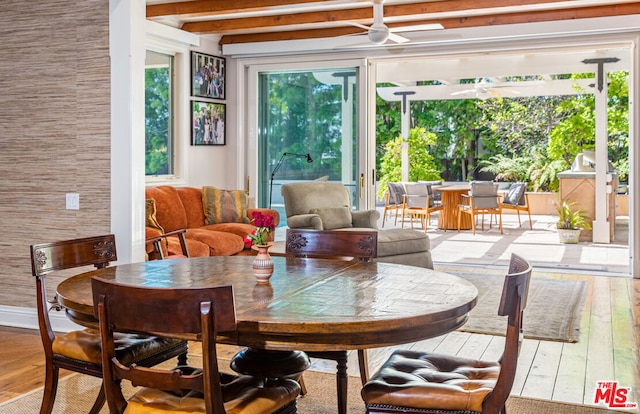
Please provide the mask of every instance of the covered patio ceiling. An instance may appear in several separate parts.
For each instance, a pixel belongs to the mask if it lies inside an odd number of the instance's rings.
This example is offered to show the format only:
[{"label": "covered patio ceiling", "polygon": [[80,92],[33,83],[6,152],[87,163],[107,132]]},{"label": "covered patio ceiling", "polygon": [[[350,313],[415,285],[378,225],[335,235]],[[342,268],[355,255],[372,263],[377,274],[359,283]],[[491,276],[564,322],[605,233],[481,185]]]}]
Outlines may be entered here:
[{"label": "covered patio ceiling", "polygon": [[[598,64],[588,62],[603,62],[605,72],[629,70],[630,52],[628,48],[616,47],[596,50],[571,50],[467,55],[460,57],[443,58],[423,57],[401,58],[376,62],[376,84],[387,83],[395,86],[378,87],[377,92],[384,99],[390,101],[401,101],[406,92],[412,93],[406,97],[410,100],[484,99],[495,97],[514,97],[571,95],[581,93],[593,93],[599,84],[595,74]],[[589,78],[577,80],[562,79],[561,76],[575,73],[585,73],[590,74]],[[512,80],[517,77],[525,77],[533,80]],[[425,82],[434,83],[429,85],[418,85]]]}]

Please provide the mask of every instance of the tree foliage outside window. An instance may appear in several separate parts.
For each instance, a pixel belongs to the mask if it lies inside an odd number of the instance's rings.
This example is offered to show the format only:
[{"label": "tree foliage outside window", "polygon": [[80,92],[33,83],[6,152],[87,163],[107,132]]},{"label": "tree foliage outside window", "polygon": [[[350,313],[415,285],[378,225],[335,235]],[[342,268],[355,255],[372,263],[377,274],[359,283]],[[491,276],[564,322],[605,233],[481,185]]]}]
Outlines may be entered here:
[{"label": "tree foliage outside window", "polygon": [[145,175],[164,175],[173,173],[171,156],[173,143],[172,124],[172,108],[171,95],[172,63],[173,57],[148,51],[145,72]]},{"label": "tree foliage outside window", "polygon": [[[558,191],[557,173],[569,169],[572,161],[579,152],[595,148],[595,102],[593,93],[554,97],[525,97],[427,101],[410,101],[411,116],[410,127],[421,127],[437,135],[436,143],[429,149],[436,163],[442,166],[441,178],[448,181],[464,181],[472,177],[471,172],[478,163],[481,170],[492,172],[501,179],[527,181],[531,191]],[[618,172],[621,181],[626,181],[629,172],[628,155],[628,72],[613,72],[608,74],[608,134],[609,158]],[[400,102],[387,102],[377,97],[376,121],[378,174],[382,176],[381,166],[387,150],[386,143],[394,139],[399,133],[401,119]],[[559,78],[594,78],[594,73],[568,75],[559,75]]]},{"label": "tree foliage outside window", "polygon": [[[407,139],[408,147],[409,167],[409,181],[427,181],[440,180],[440,171],[436,163],[434,158],[430,153],[431,148],[435,145],[437,139],[436,134],[426,131],[425,128],[414,128],[409,131],[409,135]],[[377,195],[378,199],[383,199],[387,186],[387,182],[398,182],[402,180],[402,168],[401,163],[402,147],[405,139],[400,135],[385,144],[385,151],[381,160],[378,193]]]},{"label": "tree foliage outside window", "polygon": [[[342,109],[344,93],[342,84],[329,85],[316,80],[312,71],[273,73],[261,74],[260,87],[262,91],[269,91],[268,99],[260,99],[261,102],[268,102],[266,106],[260,110],[260,125],[268,125],[268,130],[260,130],[260,139],[265,145],[268,176],[283,153],[311,154],[314,161],[311,166],[302,158],[288,158],[278,171],[278,179],[313,179],[327,174],[330,180],[341,180],[343,135],[342,116]],[[353,103],[352,112],[351,136],[357,136],[355,124],[357,104]],[[352,153],[354,166],[357,152],[354,141]],[[353,96],[355,86],[348,92]]]}]

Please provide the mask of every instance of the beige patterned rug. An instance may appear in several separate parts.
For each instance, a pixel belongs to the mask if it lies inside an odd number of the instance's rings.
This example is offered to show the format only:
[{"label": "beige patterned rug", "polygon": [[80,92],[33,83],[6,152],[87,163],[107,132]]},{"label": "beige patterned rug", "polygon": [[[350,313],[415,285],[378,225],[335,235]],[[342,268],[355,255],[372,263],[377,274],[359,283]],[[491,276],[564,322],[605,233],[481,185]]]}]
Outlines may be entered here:
[{"label": "beige patterned rug", "polygon": [[[96,396],[100,381],[95,378],[79,374],[73,374],[60,380],[58,393],[54,407],[53,414],[86,414]],[[336,414],[335,397],[335,377],[329,374],[312,371],[307,371],[304,375],[308,394],[298,399],[298,414]],[[590,406],[567,404],[512,396],[507,403],[507,409],[510,414],[596,414],[615,413],[620,411],[612,411]],[[0,405],[0,414],[25,414],[38,413],[42,396],[41,388]],[[360,397],[360,390],[361,386],[359,378],[349,377],[348,414],[364,414],[364,404]],[[108,410],[105,406],[100,414],[107,414]]]},{"label": "beige patterned rug", "polygon": [[[527,306],[524,315],[524,338],[566,342],[577,342],[579,338],[579,330],[581,318],[581,313],[587,289],[587,282],[574,280],[539,278],[534,275],[531,280],[528,296]],[[504,335],[506,331],[506,317],[497,316],[497,311],[502,291],[504,274],[469,273],[449,271],[472,282],[477,288],[479,293],[477,305],[470,313],[468,322],[459,330],[469,332],[496,335]]]}]

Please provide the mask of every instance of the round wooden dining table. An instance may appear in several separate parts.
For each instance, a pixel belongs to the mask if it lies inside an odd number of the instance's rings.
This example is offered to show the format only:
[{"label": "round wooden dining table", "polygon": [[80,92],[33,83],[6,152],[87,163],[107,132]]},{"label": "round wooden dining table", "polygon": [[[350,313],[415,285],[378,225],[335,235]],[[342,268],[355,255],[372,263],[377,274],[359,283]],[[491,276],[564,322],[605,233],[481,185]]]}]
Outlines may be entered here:
[{"label": "round wooden dining table", "polygon": [[[432,187],[433,191],[439,192],[442,194],[441,201],[443,208],[438,217],[438,228],[446,230],[457,229],[458,227],[458,207],[462,202],[462,194],[468,194],[470,188],[469,184],[457,184],[455,185]],[[464,214],[460,220],[460,229],[464,229],[467,230],[472,228],[472,223],[471,216]]]},{"label": "round wooden dining table", "polygon": [[467,314],[476,305],[477,289],[473,284],[457,276],[425,268],[388,263],[283,257],[273,257],[274,272],[268,283],[257,283],[252,273],[253,256],[234,256],[163,260],[119,265],[91,271],[70,277],[57,286],[58,301],[71,319],[85,326],[96,326],[90,281],[93,276],[127,285],[160,288],[189,288],[220,285],[233,285],[238,331],[217,338],[222,343],[244,346],[251,350],[280,351],[338,351],[374,348],[413,342],[445,334],[462,326],[467,319]]}]

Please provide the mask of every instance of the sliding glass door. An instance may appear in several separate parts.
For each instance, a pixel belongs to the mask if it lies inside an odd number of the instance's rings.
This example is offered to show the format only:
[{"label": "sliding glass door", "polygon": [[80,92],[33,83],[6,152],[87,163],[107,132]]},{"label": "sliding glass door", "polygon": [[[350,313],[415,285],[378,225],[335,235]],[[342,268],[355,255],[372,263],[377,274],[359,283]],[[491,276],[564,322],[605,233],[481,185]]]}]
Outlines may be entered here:
[{"label": "sliding glass door", "polygon": [[349,188],[353,208],[358,209],[362,195],[360,184],[361,171],[360,162],[365,152],[359,152],[359,96],[358,89],[360,68],[356,67],[337,67],[296,70],[266,70],[257,72],[257,146],[258,205],[275,207],[285,217],[284,206],[280,191],[282,184],[298,181],[323,180],[342,183]]}]

